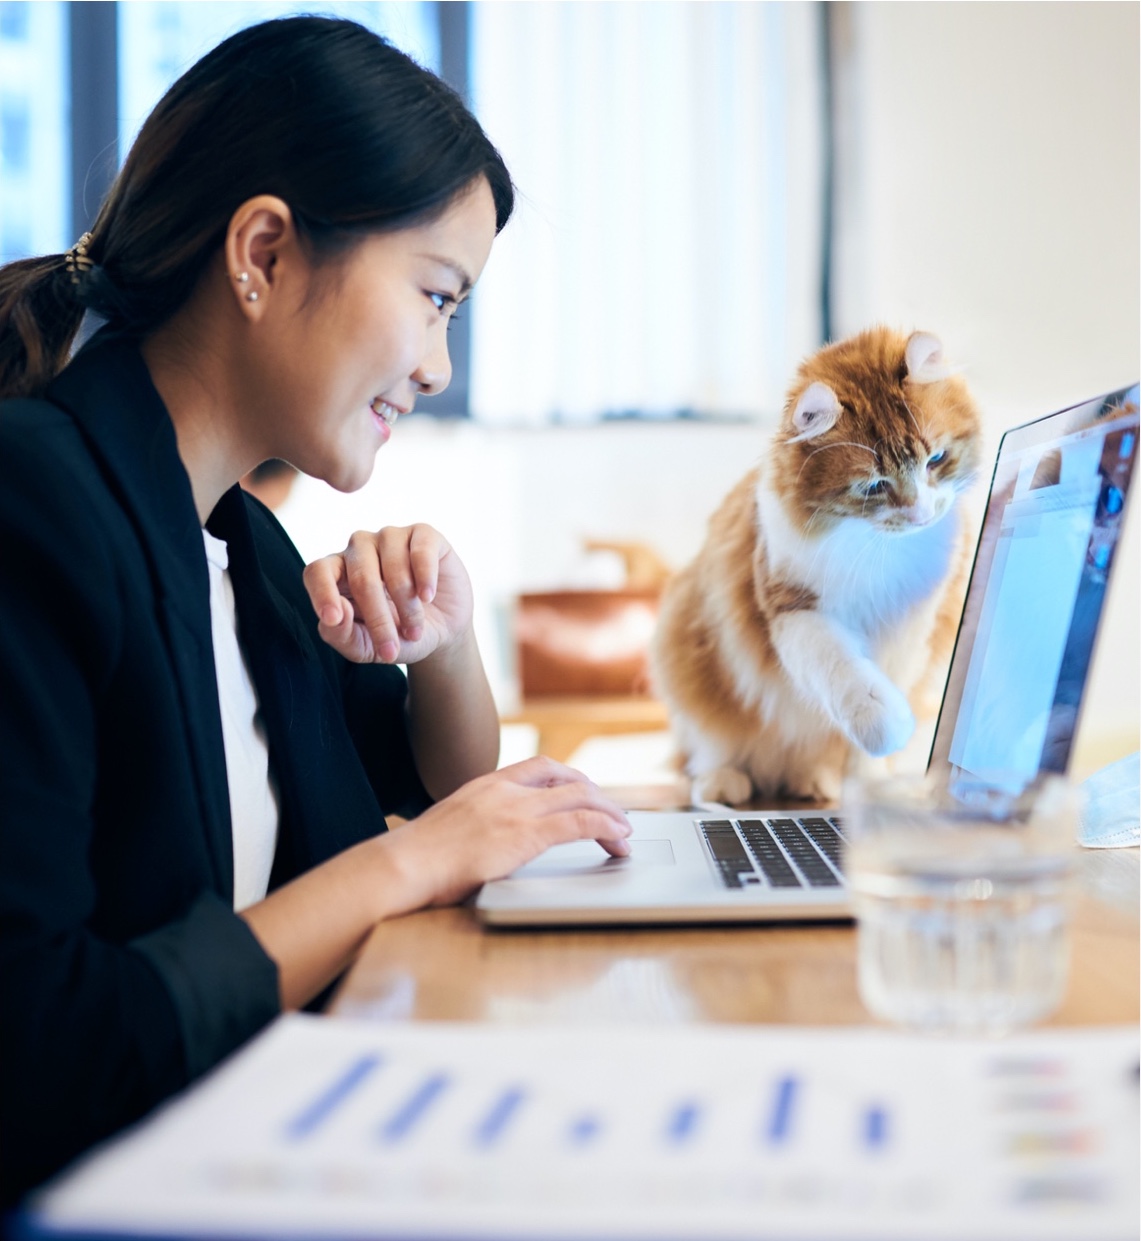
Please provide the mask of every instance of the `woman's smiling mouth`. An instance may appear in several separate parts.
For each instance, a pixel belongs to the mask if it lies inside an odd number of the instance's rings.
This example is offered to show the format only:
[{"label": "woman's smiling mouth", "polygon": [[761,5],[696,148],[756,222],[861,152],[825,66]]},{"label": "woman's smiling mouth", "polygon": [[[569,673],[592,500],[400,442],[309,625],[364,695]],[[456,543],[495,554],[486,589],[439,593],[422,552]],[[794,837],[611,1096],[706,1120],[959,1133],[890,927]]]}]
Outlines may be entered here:
[{"label": "woman's smiling mouth", "polygon": [[377,396],[370,404],[371,411],[390,428],[394,426],[401,413],[406,412]]}]

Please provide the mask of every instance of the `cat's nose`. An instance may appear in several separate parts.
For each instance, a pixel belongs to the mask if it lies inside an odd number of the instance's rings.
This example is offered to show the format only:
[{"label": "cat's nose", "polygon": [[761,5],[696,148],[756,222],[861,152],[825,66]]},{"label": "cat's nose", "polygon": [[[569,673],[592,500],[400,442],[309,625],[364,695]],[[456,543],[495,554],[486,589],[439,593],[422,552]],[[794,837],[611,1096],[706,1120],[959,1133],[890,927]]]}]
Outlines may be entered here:
[{"label": "cat's nose", "polygon": [[938,515],[937,499],[934,490],[928,487],[922,487],[917,489],[913,502],[899,510],[901,515],[913,526],[925,526],[935,520]]}]

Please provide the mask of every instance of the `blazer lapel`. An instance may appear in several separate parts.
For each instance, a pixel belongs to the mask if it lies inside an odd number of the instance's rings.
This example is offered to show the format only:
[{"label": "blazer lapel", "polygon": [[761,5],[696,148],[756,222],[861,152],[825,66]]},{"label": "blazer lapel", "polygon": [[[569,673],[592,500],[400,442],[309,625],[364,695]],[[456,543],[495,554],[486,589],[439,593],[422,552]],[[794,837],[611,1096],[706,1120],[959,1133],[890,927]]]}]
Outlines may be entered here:
[{"label": "blazer lapel", "polygon": [[47,399],[71,413],[106,470],[107,479],[133,524],[151,570],[157,602],[157,615],[170,655],[170,667],[183,705],[187,747],[197,778],[200,818],[207,837],[219,894],[233,900],[233,852],[226,767],[211,631],[208,572],[202,535],[188,476],[179,456],[173,425],[133,340],[100,333],[77,355],[47,391]]},{"label": "blazer lapel", "polygon": [[[302,618],[309,614],[274,588],[274,573],[263,564],[248,512],[249,499],[236,486],[223,496],[208,521],[210,531],[227,542],[243,650],[256,688],[269,746],[271,765],[280,793],[281,825],[273,878],[275,884],[307,869],[368,836],[385,830],[385,821],[347,729],[336,679],[327,665],[341,659],[325,649],[316,634],[315,617],[306,631]],[[292,571],[276,560],[276,573]]]}]

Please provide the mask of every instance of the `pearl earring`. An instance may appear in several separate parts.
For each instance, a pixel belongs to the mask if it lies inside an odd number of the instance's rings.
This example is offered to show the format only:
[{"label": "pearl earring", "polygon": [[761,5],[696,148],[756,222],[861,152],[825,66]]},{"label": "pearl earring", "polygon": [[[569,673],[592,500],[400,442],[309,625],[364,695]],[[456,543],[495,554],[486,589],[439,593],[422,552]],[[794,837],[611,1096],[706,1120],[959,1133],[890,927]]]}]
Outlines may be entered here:
[{"label": "pearl earring", "polygon": [[256,302],[259,297],[257,290],[251,290],[245,294],[246,300],[250,302]]},{"label": "pearl earring", "polygon": [[237,283],[246,283],[249,279],[249,273],[246,271],[241,271],[234,276]]}]

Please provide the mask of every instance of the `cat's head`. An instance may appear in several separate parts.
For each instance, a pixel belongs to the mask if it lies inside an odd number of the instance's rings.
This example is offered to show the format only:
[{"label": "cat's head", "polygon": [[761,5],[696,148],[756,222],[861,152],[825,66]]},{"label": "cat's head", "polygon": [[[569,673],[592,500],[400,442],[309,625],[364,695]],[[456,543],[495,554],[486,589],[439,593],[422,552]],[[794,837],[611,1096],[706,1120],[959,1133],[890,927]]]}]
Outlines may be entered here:
[{"label": "cat's head", "polygon": [[980,460],[980,424],[977,408],[963,380],[946,365],[939,340],[925,331],[906,336],[879,326],[821,349],[802,364],[787,399],[780,428],[772,443],[770,481],[790,515],[808,533],[823,533],[838,520],[856,516],[887,532],[907,534],[939,520],[974,479]]}]

